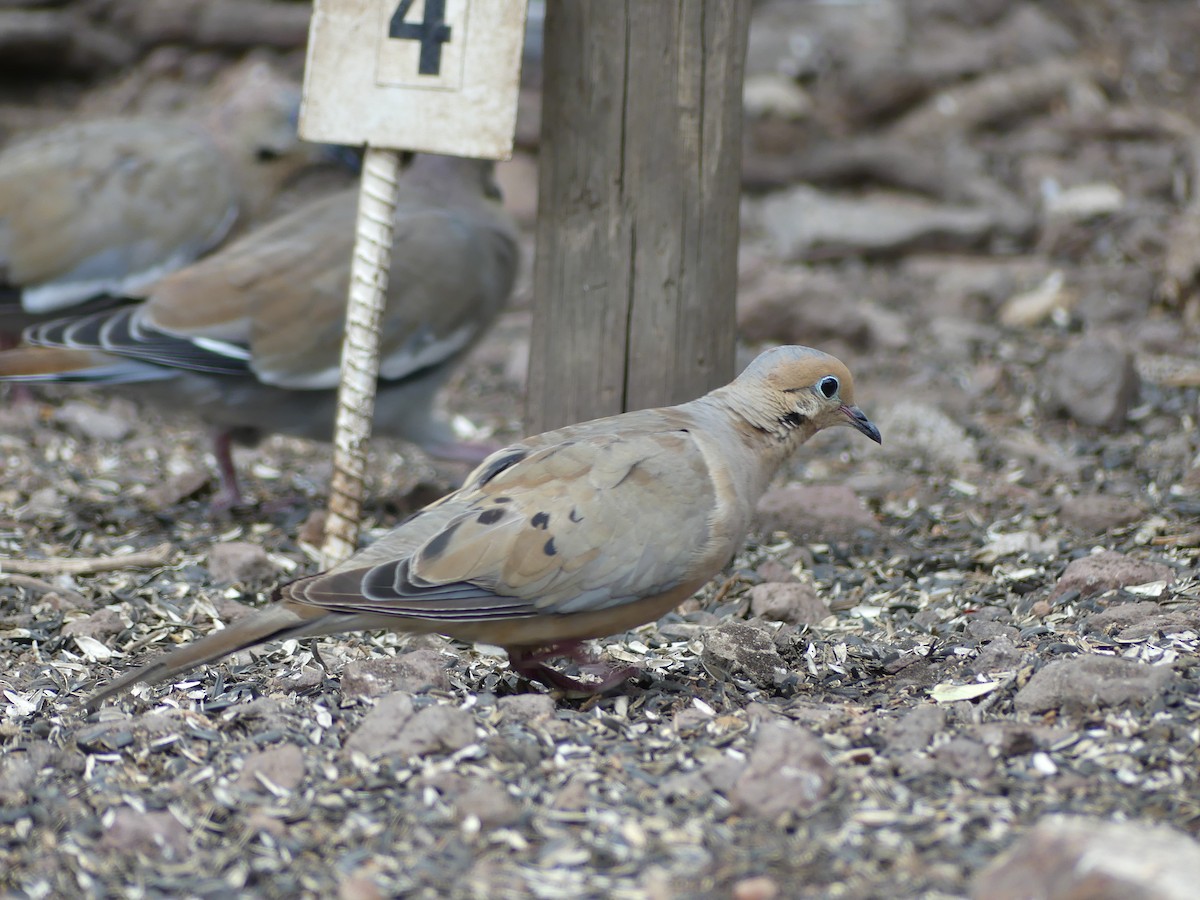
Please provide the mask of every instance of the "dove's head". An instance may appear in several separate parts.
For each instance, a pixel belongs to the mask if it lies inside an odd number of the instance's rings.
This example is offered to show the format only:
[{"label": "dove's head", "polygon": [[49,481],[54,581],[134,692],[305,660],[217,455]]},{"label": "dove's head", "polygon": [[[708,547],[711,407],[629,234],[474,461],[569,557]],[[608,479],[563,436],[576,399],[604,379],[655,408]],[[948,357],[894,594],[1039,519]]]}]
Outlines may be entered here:
[{"label": "dove's head", "polygon": [[878,444],[882,442],[880,432],[855,403],[853,378],[846,366],[838,359],[820,351],[800,346],[780,346],[764,352],[753,361],[731,386],[748,394],[759,419],[770,420],[757,423],[781,435],[799,431],[805,438],[827,427],[851,426]]}]

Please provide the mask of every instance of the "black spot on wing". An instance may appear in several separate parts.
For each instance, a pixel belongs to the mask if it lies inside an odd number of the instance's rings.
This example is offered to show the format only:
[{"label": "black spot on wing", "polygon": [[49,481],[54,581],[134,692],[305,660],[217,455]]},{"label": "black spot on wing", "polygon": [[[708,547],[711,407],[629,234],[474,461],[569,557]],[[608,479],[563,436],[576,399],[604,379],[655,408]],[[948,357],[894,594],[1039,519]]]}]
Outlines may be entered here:
[{"label": "black spot on wing", "polygon": [[505,452],[491,460],[480,474],[476,483],[481,486],[487,483],[501,473],[524,459],[529,455],[529,451],[523,448],[518,448]]},{"label": "black spot on wing", "polygon": [[550,520],[550,515],[545,512],[539,512],[532,517],[531,524],[536,528],[543,530],[547,530]]},{"label": "black spot on wing", "polygon": [[572,508],[569,514],[569,518],[571,522],[576,523],[581,522],[583,519],[582,515],[578,512],[577,508],[573,507]]},{"label": "black spot on wing", "polygon": [[548,556],[553,556],[557,555],[557,550],[554,543],[554,539],[550,538],[545,544],[543,548],[544,553]]},{"label": "black spot on wing", "polygon": [[440,532],[425,545],[421,552],[422,559],[428,561],[434,560],[444,553],[460,524],[456,522]]},{"label": "black spot on wing", "polygon": [[493,524],[503,518],[505,514],[503,509],[497,508],[493,508],[482,511],[477,517],[477,523],[484,525],[488,525]]}]

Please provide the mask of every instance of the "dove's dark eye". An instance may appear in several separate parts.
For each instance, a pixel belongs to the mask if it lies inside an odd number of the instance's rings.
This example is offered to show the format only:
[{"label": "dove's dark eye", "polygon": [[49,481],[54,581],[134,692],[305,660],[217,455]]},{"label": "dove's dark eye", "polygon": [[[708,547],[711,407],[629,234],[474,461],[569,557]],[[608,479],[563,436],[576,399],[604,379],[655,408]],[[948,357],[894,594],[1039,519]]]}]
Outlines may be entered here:
[{"label": "dove's dark eye", "polygon": [[838,393],[840,385],[838,379],[832,376],[825,376],[819,383],[819,388],[824,397],[831,399]]}]

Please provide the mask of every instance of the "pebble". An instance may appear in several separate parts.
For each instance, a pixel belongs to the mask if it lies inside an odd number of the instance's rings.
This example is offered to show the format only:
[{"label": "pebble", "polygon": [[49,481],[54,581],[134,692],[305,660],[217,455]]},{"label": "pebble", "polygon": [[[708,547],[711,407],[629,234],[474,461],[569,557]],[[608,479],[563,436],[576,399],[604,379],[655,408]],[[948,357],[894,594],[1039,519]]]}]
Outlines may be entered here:
[{"label": "pebble", "polygon": [[140,812],[127,806],[116,810],[100,841],[102,847],[131,857],[139,854],[160,857],[168,860],[183,859],[188,847],[188,831],[171,812]]},{"label": "pebble", "polygon": [[1196,896],[1196,881],[1200,868],[1200,842],[1165,824],[1150,822],[1118,822],[1089,817],[1056,815],[1042,819],[1031,830],[976,875],[970,895],[973,900],[1006,900],[1017,897],[1056,900],[1138,898],[1145,900],[1190,900]]},{"label": "pebble", "polygon": [[877,421],[884,438],[882,449],[889,457],[908,461],[923,469],[937,468],[959,475],[963,467],[976,464],[979,458],[979,451],[974,441],[958,421],[934,405],[912,400],[901,400],[880,413]]},{"label": "pebble", "polygon": [[54,414],[54,419],[69,431],[91,440],[105,442],[118,442],[129,436],[133,430],[132,407],[127,402],[113,401],[101,409],[81,400],[72,400],[64,403]]},{"label": "pebble", "polygon": [[538,725],[557,720],[557,707],[552,697],[546,694],[527,693],[498,698],[497,707],[506,721],[529,725]]},{"label": "pebble", "polygon": [[836,771],[826,758],[821,741],[808,731],[790,723],[777,721],[764,723],[760,726],[742,772],[728,792],[728,797],[736,812],[773,821],[786,814],[802,815],[810,812],[832,793],[836,782]]},{"label": "pebble", "polygon": [[403,759],[457,751],[475,740],[475,724],[471,714],[456,707],[431,705],[416,712],[411,694],[397,692],[383,697],[367,715],[345,743],[346,753],[360,752],[369,758],[393,756]]},{"label": "pebble", "polygon": [[1051,600],[1071,591],[1078,591],[1083,598],[1125,586],[1142,584],[1158,581],[1174,581],[1173,569],[1165,565],[1131,557],[1115,551],[1110,550],[1073,560],[1058,579],[1052,592]]},{"label": "pebble", "polygon": [[1009,636],[999,636],[981,648],[970,668],[975,673],[984,674],[1015,671],[1029,664],[1032,660],[1032,655],[1016,647]]},{"label": "pebble", "polygon": [[757,876],[741,879],[733,885],[731,892],[733,900],[773,900],[780,896],[780,888],[778,883],[773,879],[767,876]]},{"label": "pebble", "polygon": [[475,817],[485,827],[500,827],[513,824],[521,817],[521,807],[501,783],[487,776],[465,776],[454,771],[431,778],[429,783],[438,789],[446,800],[453,804],[460,819]]},{"label": "pebble", "polygon": [[1123,424],[1138,393],[1139,383],[1132,353],[1109,338],[1100,336],[1084,336],[1049,361],[1046,370],[1050,410],[1067,416],[1080,424],[1104,428],[1114,428]]},{"label": "pebble", "polygon": [[817,625],[832,614],[829,607],[818,595],[811,585],[797,582],[787,583],[770,582],[753,586],[749,591],[751,612],[756,617],[798,625]]},{"label": "pebble", "polygon": [[375,697],[401,690],[410,693],[418,693],[429,690],[446,690],[450,687],[446,658],[432,648],[422,648],[394,657],[386,657],[351,661],[345,666],[341,679],[341,689],[344,697]]},{"label": "pebble", "polygon": [[1057,709],[1067,712],[1077,712],[1145,703],[1162,694],[1175,677],[1170,667],[1154,666],[1128,659],[1088,654],[1048,663],[1036,672],[1014,698],[1014,706],[1018,711],[1036,713]]},{"label": "pebble", "polygon": [[220,584],[252,584],[272,579],[276,574],[276,569],[264,550],[259,545],[238,541],[215,543],[209,550],[207,566],[214,582]]},{"label": "pebble", "polygon": [[786,532],[794,541],[819,543],[859,541],[876,536],[881,530],[879,524],[858,496],[848,487],[836,485],[826,486],[789,485],[767,491],[757,504],[757,519],[762,530],[770,532],[779,531]]},{"label": "pebble", "polygon": [[932,752],[937,770],[950,777],[966,780],[984,780],[991,777],[995,772],[995,764],[987,748],[975,740],[963,737],[955,737],[940,745]]},{"label": "pebble", "polygon": [[880,193],[854,197],[828,193],[800,184],[788,190],[778,192],[750,205],[750,222],[760,224],[780,257],[791,260],[840,258],[863,255],[891,255],[915,249],[967,250],[975,247],[990,235],[1006,228],[1003,216],[990,208],[943,205],[914,197]]},{"label": "pebble", "polygon": [[832,274],[803,267],[767,270],[738,288],[737,317],[739,332],[748,342],[810,343],[814,346],[822,346],[832,341],[839,341],[848,347],[863,350],[872,345],[871,324],[860,303],[846,299],[844,283]]},{"label": "pebble", "polygon": [[1146,514],[1140,503],[1130,498],[1101,494],[1086,494],[1064,499],[1059,510],[1059,517],[1064,523],[1080,532],[1092,535],[1104,535],[1111,531],[1128,526],[1140,520]]},{"label": "pebble", "polygon": [[887,729],[888,749],[903,751],[918,751],[926,749],[935,736],[945,730],[946,716],[943,707],[930,703],[916,706]]},{"label": "pebble", "polygon": [[742,622],[725,622],[705,634],[702,663],[714,677],[723,678],[728,675],[740,673],[759,685],[770,685],[775,683],[777,675],[786,671],[785,663],[779,654],[772,636],[764,629]]},{"label": "pebble", "polygon": [[199,468],[188,468],[183,471],[170,476],[163,482],[149,488],[143,496],[142,501],[148,509],[159,510],[170,508],[195,495],[210,482],[210,475],[206,470]]},{"label": "pebble", "polygon": [[62,634],[72,636],[82,636],[100,639],[110,637],[120,632],[126,627],[126,623],[116,611],[106,607],[88,615],[75,619],[63,626]]},{"label": "pebble", "polygon": [[258,775],[262,776],[276,786],[288,791],[295,790],[304,780],[306,773],[305,757],[301,749],[295,744],[286,743],[250,753],[246,758],[237,781],[238,787],[247,790],[263,790],[264,786]]}]

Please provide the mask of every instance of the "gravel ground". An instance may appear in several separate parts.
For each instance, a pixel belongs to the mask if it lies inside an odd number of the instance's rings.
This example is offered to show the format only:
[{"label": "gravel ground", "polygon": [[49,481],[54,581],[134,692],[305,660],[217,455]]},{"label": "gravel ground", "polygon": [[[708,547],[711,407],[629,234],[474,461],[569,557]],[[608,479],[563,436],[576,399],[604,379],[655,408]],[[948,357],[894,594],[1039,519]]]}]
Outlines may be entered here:
[{"label": "gravel ground", "polygon": [[[0,881],[7,896],[672,897],[1091,896],[1186,897],[1200,863],[1200,363],[1196,302],[1200,65],[1193,44],[1200,13],[1189,3],[929,3],[761,4],[750,61],[740,323],[746,355],[769,342],[802,342],[837,353],[855,370],[858,402],[884,432],[882,449],[844,433],[819,435],[762,502],[759,528],[721,577],[661,622],[597,644],[608,660],[642,666],[640,677],[603,698],[563,699],[515,678],[501,653],[427,637],[359,635],[271,645],[85,714],[79,700],[99,680],[266,602],[273,582],[311,572],[329,469],[329,448],[276,437],[238,455],[257,506],[215,518],[207,505],[215,485],[204,433],[188,420],[163,420],[119,398],[54,389],[0,408]],[[499,439],[517,435],[528,337],[527,287],[447,392],[447,405]],[[393,444],[374,449],[368,529],[377,534],[464,475]],[[504,173],[516,209],[530,210],[527,157]]]}]

